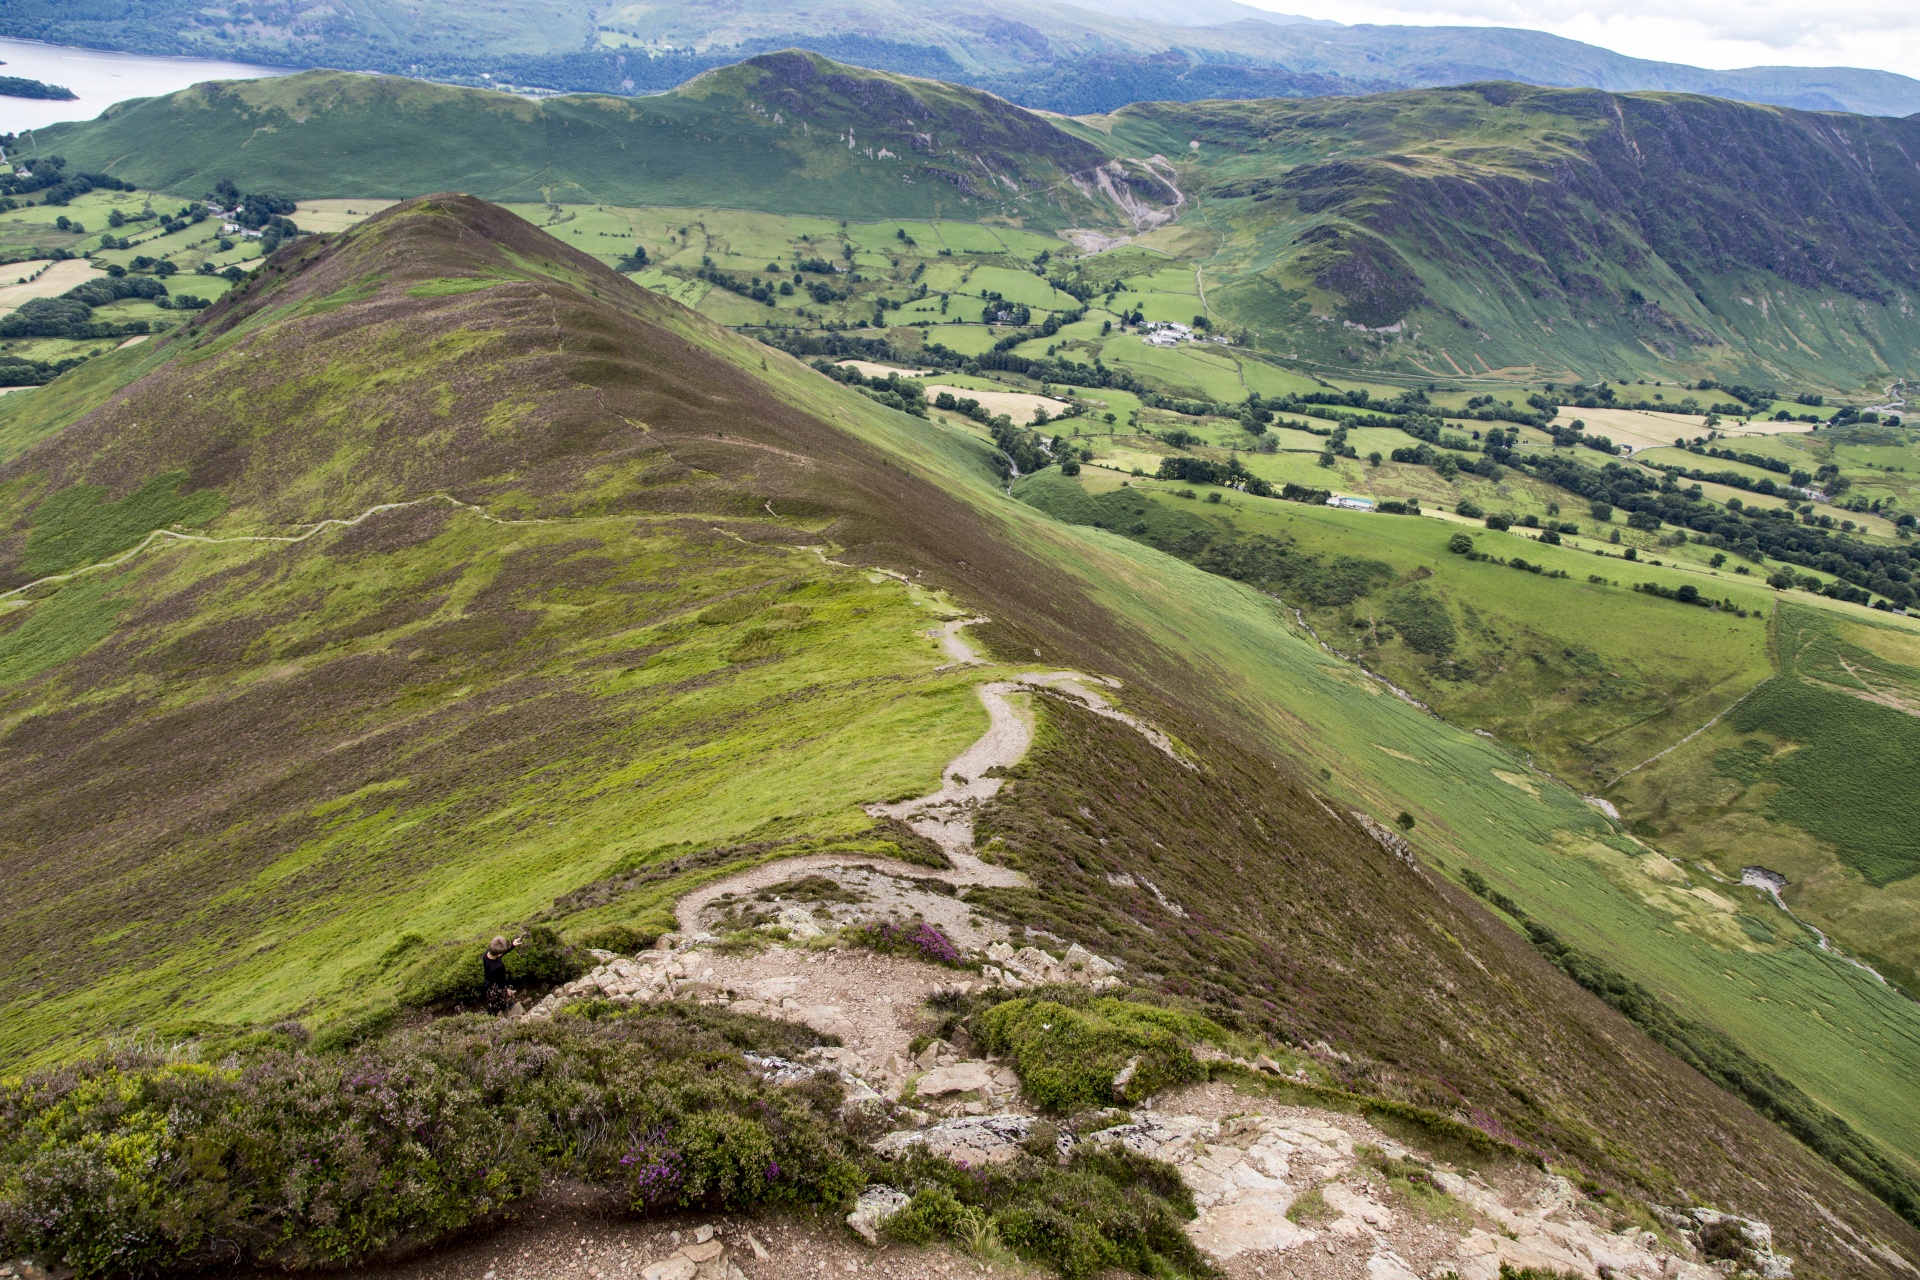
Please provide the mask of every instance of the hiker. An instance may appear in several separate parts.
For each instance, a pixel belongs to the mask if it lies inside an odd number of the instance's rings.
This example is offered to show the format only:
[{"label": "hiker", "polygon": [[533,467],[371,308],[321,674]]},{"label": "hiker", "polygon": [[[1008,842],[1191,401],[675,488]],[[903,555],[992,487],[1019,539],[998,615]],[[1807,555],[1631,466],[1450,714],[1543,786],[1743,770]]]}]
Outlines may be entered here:
[{"label": "hiker", "polygon": [[504,960],[505,954],[521,946],[525,940],[524,933],[510,944],[502,935],[493,938],[483,958],[486,1006],[488,1012],[496,1015],[504,1013],[509,1009],[515,991],[508,984],[508,975]]}]

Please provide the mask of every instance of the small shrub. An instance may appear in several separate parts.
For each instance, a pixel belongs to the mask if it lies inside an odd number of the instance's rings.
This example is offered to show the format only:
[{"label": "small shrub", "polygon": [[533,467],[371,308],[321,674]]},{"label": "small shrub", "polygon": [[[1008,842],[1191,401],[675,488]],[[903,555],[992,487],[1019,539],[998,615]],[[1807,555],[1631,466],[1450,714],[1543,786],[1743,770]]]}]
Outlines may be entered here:
[{"label": "small shrub", "polygon": [[1710,1261],[1729,1261],[1748,1266],[1754,1261],[1753,1252],[1745,1231],[1739,1223],[1728,1220],[1720,1220],[1703,1225],[1699,1233],[1700,1252]]},{"label": "small shrub", "polygon": [[1314,1186],[1294,1198],[1286,1212],[1286,1217],[1298,1225],[1309,1226],[1332,1219],[1337,1216],[1325,1199],[1321,1186]]},{"label": "small shrub", "polygon": [[964,1220],[970,1216],[968,1207],[962,1204],[946,1186],[932,1186],[917,1191],[908,1203],[886,1220],[883,1229],[888,1236],[904,1243],[923,1244],[937,1238],[959,1236]]},{"label": "small shrub", "polygon": [[957,968],[971,968],[971,964],[953,943],[935,927],[924,921],[916,921],[910,926],[902,926],[889,921],[877,925],[847,930],[845,936],[850,942],[880,951],[911,954],[931,962]]},{"label": "small shrub", "polygon": [[1470,554],[1475,547],[1471,536],[1463,532],[1456,532],[1450,537],[1447,548],[1451,553],[1462,555]]},{"label": "small shrub", "polygon": [[1051,1267],[1073,1280],[1114,1272],[1168,1276],[1214,1273],[1181,1228],[1195,1213],[1192,1198],[1174,1168],[1121,1148],[1092,1149],[1082,1146],[1067,1166],[1025,1155],[1003,1164],[964,1169],[919,1153],[899,1160],[894,1177],[913,1197],[885,1226],[889,1235],[918,1242],[940,1236],[958,1239],[976,1251],[990,1253],[995,1238],[1030,1260]]},{"label": "small shrub", "polygon": [[[1113,998],[1095,999],[1079,1010],[1049,998],[1027,997],[998,1004],[974,1018],[974,1032],[989,1051],[1011,1055],[1027,1095],[1040,1106],[1066,1115],[1116,1102],[1131,1103],[1171,1085],[1204,1078],[1204,1068],[1192,1057],[1191,1044],[1223,1034],[1221,1028],[1204,1018]],[[1116,1090],[1114,1080],[1133,1062],[1132,1075]]]}]

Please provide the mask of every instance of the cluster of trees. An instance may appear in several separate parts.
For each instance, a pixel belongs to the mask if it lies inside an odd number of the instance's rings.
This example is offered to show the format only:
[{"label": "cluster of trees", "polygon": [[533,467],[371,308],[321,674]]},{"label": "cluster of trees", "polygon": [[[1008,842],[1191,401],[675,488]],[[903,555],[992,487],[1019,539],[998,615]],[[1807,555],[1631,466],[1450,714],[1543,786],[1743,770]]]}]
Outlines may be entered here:
[{"label": "cluster of trees", "polygon": [[[1618,456],[1622,450],[1609,437],[1586,434],[1584,421],[1576,418],[1570,423],[1563,426],[1555,424],[1549,426],[1554,446],[1565,448],[1584,446],[1609,455]],[[1513,442],[1509,440],[1508,447],[1512,447]]]},{"label": "cluster of trees", "polygon": [[956,412],[984,425],[992,423],[995,416],[976,399],[969,397],[956,397],[950,392],[942,391],[937,394],[933,402],[935,408]]},{"label": "cluster of trees", "polygon": [[1730,597],[1717,601],[1702,594],[1696,585],[1690,583],[1674,588],[1655,582],[1641,582],[1633,585],[1633,590],[1684,604],[1701,606],[1717,611],[1735,612],[1742,617],[1746,616],[1745,610],[1737,609]]},{"label": "cluster of trees", "polygon": [[[1789,463],[1781,459],[1745,452],[1741,452],[1709,445],[1693,444],[1676,441],[1678,445],[1695,454],[1730,461],[1734,461],[1781,474],[1789,474],[1792,470]],[[1805,485],[1809,480],[1796,478],[1793,482],[1798,485]],[[1796,475],[1807,475],[1803,472]]]},{"label": "cluster of trees", "polygon": [[1324,505],[1332,498],[1332,492],[1327,489],[1304,486],[1289,482],[1283,486],[1278,496],[1283,500],[1318,506]]},{"label": "cluster of trees", "polygon": [[25,161],[10,174],[0,175],[0,196],[18,197],[38,194],[41,203],[51,206],[64,206],[73,198],[97,189],[132,191],[134,186],[110,175],[97,173],[66,173],[64,156],[48,156]]},{"label": "cluster of trees", "polygon": [[837,381],[860,388],[870,397],[889,407],[923,418],[927,417],[927,403],[923,385],[919,379],[892,372],[883,377],[867,377],[854,367],[820,360],[813,363],[814,368]]},{"label": "cluster of trees", "polygon": [[[1768,558],[1829,573],[1841,581],[1808,586],[1834,598],[1869,604],[1875,595],[1905,609],[1920,600],[1915,588],[1916,558],[1906,547],[1874,544],[1831,534],[1832,518],[1786,508],[1763,510],[1743,507],[1736,498],[1723,509],[1705,501],[1698,484],[1682,491],[1675,479],[1681,469],[1671,467],[1657,484],[1643,472],[1611,461],[1596,471],[1563,456],[1523,454],[1513,451],[1510,437],[1490,432],[1482,462],[1493,467],[1503,464],[1530,471],[1539,479],[1589,500],[1596,521],[1609,522],[1617,508],[1626,512],[1629,527],[1652,532],[1671,525],[1682,535],[1762,564]],[[1426,450],[1419,448],[1394,450],[1394,461],[1423,463],[1440,469],[1453,458]],[[1577,526],[1551,525],[1542,533],[1542,541],[1558,542],[1561,530],[1577,532]],[[1505,529],[1514,522],[1510,516],[1487,516],[1488,527]],[[1753,487],[1772,486],[1772,480],[1742,478]]]},{"label": "cluster of trees", "polygon": [[[1062,357],[1030,357],[1011,352],[987,352],[974,360],[954,354],[959,368],[976,375],[987,369],[1022,373],[1041,382],[1076,387],[1119,389],[1141,395],[1144,402],[1152,402],[1144,388],[1128,370],[1111,368],[1098,358],[1090,366]],[[949,350],[941,344],[932,344],[927,350],[945,352]]]},{"label": "cluster of trees", "polygon": [[222,179],[205,198],[225,210],[231,221],[246,229],[261,232],[262,253],[270,256],[284,242],[305,234],[288,216],[297,211],[296,202],[290,198],[266,193],[241,193],[230,180]]},{"label": "cluster of trees", "polygon": [[[988,294],[982,313],[982,322],[991,325],[998,324],[1025,327],[1030,323],[1031,310],[1023,304],[1005,302],[996,294]],[[1014,335],[1016,342],[1028,340],[1025,336]]]},{"label": "cluster of trees", "polygon": [[1569,492],[1628,511],[1628,525],[1653,532],[1668,524],[1702,541],[1760,564],[1769,558],[1826,572],[1842,580],[1833,586],[1836,597],[1866,603],[1871,592],[1904,608],[1920,599],[1913,587],[1914,557],[1906,547],[1875,544],[1832,534],[1815,520],[1799,521],[1793,508],[1761,509],[1736,506],[1737,498],[1723,509],[1704,501],[1698,486],[1681,491],[1671,472],[1658,484],[1636,470],[1611,462],[1597,471],[1555,456],[1528,457],[1515,453],[1503,459]]},{"label": "cluster of trees", "polygon": [[1767,496],[1794,497],[1793,489],[1806,487],[1808,478],[1794,481],[1790,484],[1779,483],[1768,477],[1752,477],[1740,472],[1726,471],[1709,471],[1699,468],[1690,468],[1671,465],[1659,465],[1658,469],[1672,476],[1698,481],[1710,482]]},{"label": "cluster of trees", "polygon": [[243,227],[255,230],[264,230],[277,217],[284,217],[297,211],[296,202],[290,198],[264,193],[241,193],[230,180],[221,179],[207,197],[228,212],[229,219]]},{"label": "cluster of trees", "polygon": [[[710,267],[702,267],[696,277],[718,287],[769,306],[775,306],[776,293],[791,296],[795,288],[791,282],[783,281],[776,284],[763,282],[759,275],[752,276],[749,282],[742,282],[738,278]],[[825,286],[815,286],[819,290]]]},{"label": "cluster of trees", "polygon": [[[1389,456],[1392,461],[1430,467],[1451,483],[1461,472],[1469,472],[1490,480],[1497,480],[1501,474],[1497,462],[1483,451],[1479,458],[1463,463],[1455,453],[1436,448],[1425,440],[1414,446],[1394,448]],[[1453,441],[1447,441],[1447,448],[1457,447]]]},{"label": "cluster of trees", "polygon": [[1019,475],[1033,474],[1060,460],[1064,474],[1078,474],[1081,458],[1077,450],[1069,452],[1064,442],[1055,442],[1061,449],[1060,457],[1049,451],[1043,438],[1032,429],[1015,424],[1004,414],[993,417],[989,424],[990,433],[996,445]]},{"label": "cluster of trees", "polygon": [[1831,426],[1839,427],[1857,423],[1870,424],[1883,423],[1889,426],[1898,426],[1902,423],[1898,415],[1890,415],[1884,418],[1876,412],[1860,410],[1852,406],[1846,406],[1836,412],[1830,422]]},{"label": "cluster of trees", "polygon": [[[1769,399],[1755,401],[1753,405],[1733,402],[1716,402],[1702,409],[1696,397],[1686,396],[1677,402],[1624,397],[1610,384],[1604,382],[1592,386],[1578,382],[1563,390],[1549,383],[1543,400],[1585,409],[1613,408],[1657,412],[1702,412],[1733,416],[1748,416],[1758,407],[1770,401],[1772,393],[1765,393]],[[1697,388],[1708,390],[1716,388],[1718,384],[1702,381]],[[1733,388],[1720,388],[1731,392]]]},{"label": "cluster of trees", "polygon": [[[1723,391],[1753,408],[1761,408],[1779,398],[1779,391],[1769,388],[1757,388],[1741,384],[1727,384],[1708,379],[1703,379],[1693,384],[1693,389],[1700,391]],[[1818,405],[1822,399],[1816,395],[1809,401],[1803,392],[1798,402]]]},{"label": "cluster of trees", "polygon": [[34,386],[42,385],[83,362],[84,357],[73,357],[51,362],[32,360],[13,355],[0,355],[0,386],[9,387]]},{"label": "cluster of trees", "polygon": [[126,298],[165,299],[167,287],[155,278],[111,277],[84,282],[57,297],[30,299],[0,321],[0,338],[52,337],[86,339],[119,337],[150,332],[150,325],[142,319],[116,324],[93,321],[93,308]]},{"label": "cluster of trees", "polygon": [[[1004,335],[996,341],[992,349],[992,353],[1002,353],[1033,339],[1052,337],[1064,327],[1084,318],[1084,309],[1050,313],[1037,327],[1024,328],[1015,333]],[[1011,312],[1002,310],[997,313],[1018,316],[1009,323],[1027,325],[1031,313],[1023,306],[1018,306]],[[1007,305],[990,302],[986,310],[989,315],[996,314],[995,307]]]},{"label": "cluster of trees", "polygon": [[63,101],[74,101],[78,97],[71,89],[30,78],[7,76],[0,76],[0,96],[40,100]]},{"label": "cluster of trees", "polygon": [[1255,496],[1274,496],[1274,490],[1268,482],[1252,474],[1237,455],[1232,455],[1224,462],[1216,462],[1209,459],[1175,455],[1163,458],[1157,474],[1158,479],[1183,481],[1188,483],[1211,484],[1239,488]]}]

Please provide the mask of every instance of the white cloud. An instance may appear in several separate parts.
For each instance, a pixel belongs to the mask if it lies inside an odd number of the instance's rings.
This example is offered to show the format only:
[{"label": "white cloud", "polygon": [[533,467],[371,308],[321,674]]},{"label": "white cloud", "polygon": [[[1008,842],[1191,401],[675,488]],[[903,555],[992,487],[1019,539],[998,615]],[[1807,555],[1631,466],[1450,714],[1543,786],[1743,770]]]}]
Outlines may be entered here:
[{"label": "white cloud", "polygon": [[1778,0],[1540,0],[1524,4],[1511,0],[1247,0],[1267,9],[1352,23],[1509,26],[1543,30],[1639,57],[1717,68],[1774,65],[1871,67],[1920,77],[1920,11],[1911,0],[1831,0],[1819,4]]}]

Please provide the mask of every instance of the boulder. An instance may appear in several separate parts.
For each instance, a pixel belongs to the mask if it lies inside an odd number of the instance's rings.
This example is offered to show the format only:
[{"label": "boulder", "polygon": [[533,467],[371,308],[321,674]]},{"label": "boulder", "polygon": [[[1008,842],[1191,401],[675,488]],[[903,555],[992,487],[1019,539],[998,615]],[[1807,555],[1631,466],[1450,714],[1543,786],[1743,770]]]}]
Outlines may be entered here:
[{"label": "boulder", "polygon": [[879,1244],[878,1232],[885,1222],[909,1202],[909,1197],[895,1189],[879,1183],[868,1187],[860,1193],[853,1210],[846,1217],[847,1225],[871,1245]]},{"label": "boulder", "polygon": [[995,1090],[1002,1087],[991,1065],[981,1061],[967,1061],[948,1066],[938,1067],[920,1076],[915,1086],[916,1095],[931,1098],[987,1090]]},{"label": "boulder", "polygon": [[1072,976],[1078,979],[1091,980],[1112,976],[1118,972],[1118,966],[1075,943],[1069,949],[1062,963]]},{"label": "boulder", "polygon": [[[917,1131],[897,1131],[884,1136],[873,1146],[877,1153],[890,1158],[914,1146],[923,1146],[932,1154],[968,1164],[1001,1163],[1015,1158],[1042,1120],[1032,1115],[1000,1114],[963,1117],[944,1121]],[[1057,1149],[1061,1155],[1069,1153],[1074,1139],[1061,1129],[1056,1139]]]},{"label": "boulder", "polygon": [[711,1237],[711,1228],[701,1228],[708,1238],[686,1245],[665,1259],[650,1264],[641,1271],[641,1280],[746,1280],[745,1276],[732,1261],[723,1243]]}]

